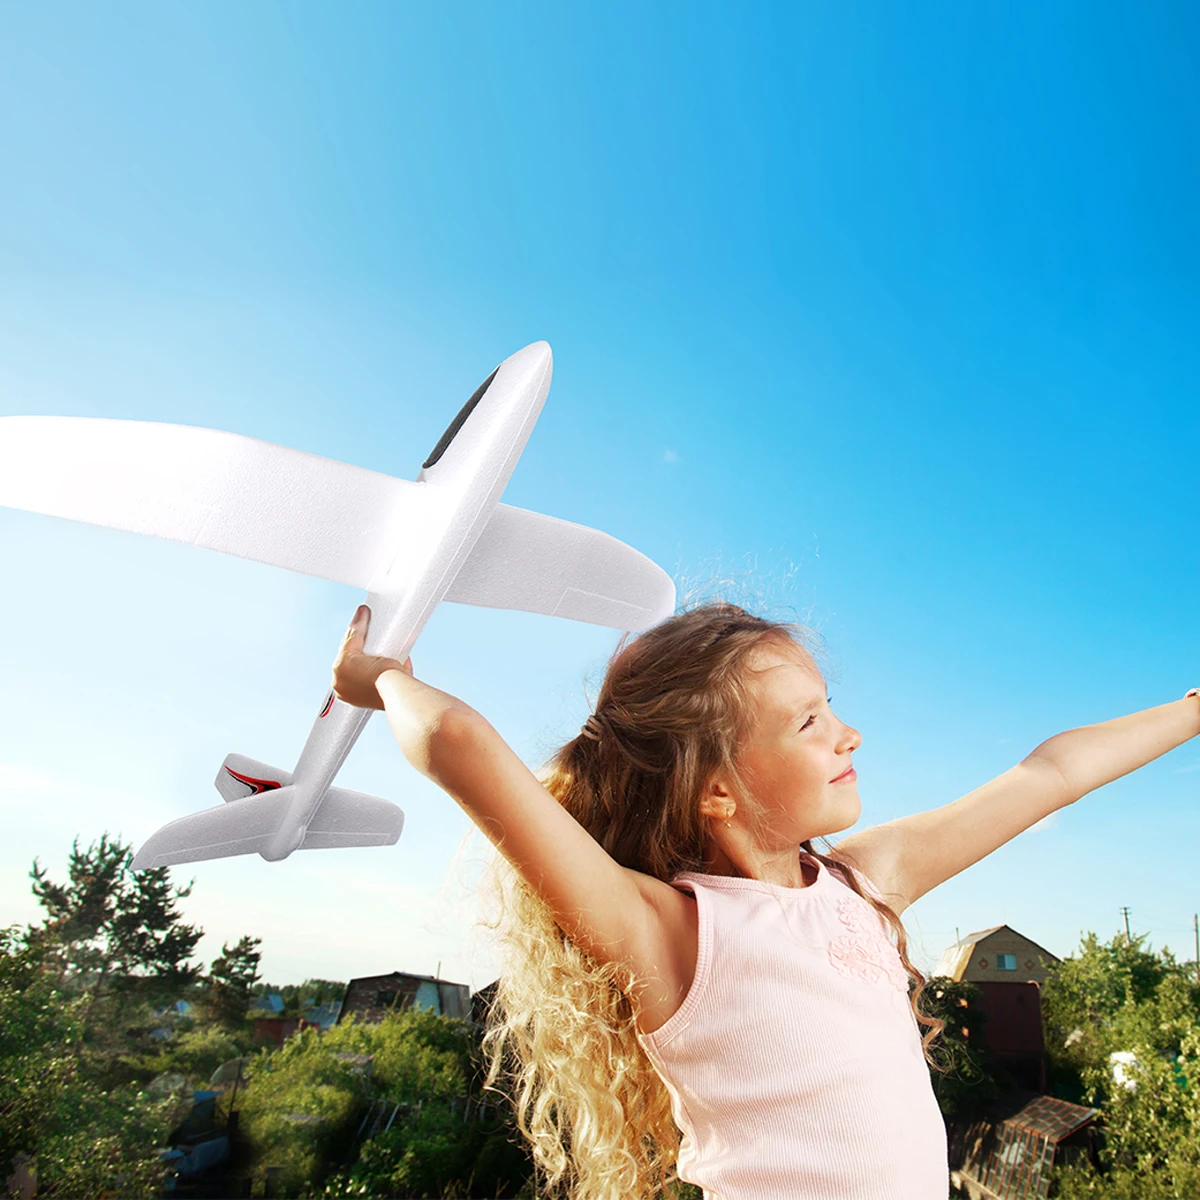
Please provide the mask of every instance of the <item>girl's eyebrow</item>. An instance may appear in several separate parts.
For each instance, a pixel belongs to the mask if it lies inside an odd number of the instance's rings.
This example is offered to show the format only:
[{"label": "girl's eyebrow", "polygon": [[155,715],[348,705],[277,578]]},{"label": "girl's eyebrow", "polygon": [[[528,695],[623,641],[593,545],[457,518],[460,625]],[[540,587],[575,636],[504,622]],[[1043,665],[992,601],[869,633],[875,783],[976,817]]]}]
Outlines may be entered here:
[{"label": "girl's eyebrow", "polygon": [[798,719],[820,705],[827,698],[823,695],[811,699],[806,702],[802,703],[797,707],[789,708],[788,715],[791,720]]}]

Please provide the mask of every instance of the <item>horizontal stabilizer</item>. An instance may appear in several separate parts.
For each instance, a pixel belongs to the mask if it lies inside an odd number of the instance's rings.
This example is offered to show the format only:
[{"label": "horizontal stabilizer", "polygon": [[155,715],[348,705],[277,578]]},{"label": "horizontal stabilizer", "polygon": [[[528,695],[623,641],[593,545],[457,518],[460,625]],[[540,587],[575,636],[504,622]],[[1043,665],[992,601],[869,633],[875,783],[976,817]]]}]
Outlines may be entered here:
[{"label": "horizontal stabilizer", "polygon": [[240,800],[290,785],[294,781],[291,773],[232,752],[225,759],[214,782],[223,799],[229,802]]},{"label": "horizontal stabilizer", "polygon": [[283,822],[295,794],[292,787],[283,787],[246,800],[217,806],[169,822],[154,833],[138,851],[131,864],[134,870],[259,852],[267,846]]},{"label": "horizontal stabilizer", "polygon": [[310,822],[307,833],[299,848],[308,849],[390,845],[398,840],[404,824],[404,812],[394,803],[381,798],[341,788],[330,788]]},{"label": "horizontal stabilizer", "polygon": [[[176,819],[161,828],[139,849],[132,863],[134,870],[266,851],[285,821],[297,792],[291,784]],[[312,817],[299,849],[313,849],[392,845],[398,840],[404,824],[404,812],[395,804],[381,798],[341,788],[330,788]]]}]

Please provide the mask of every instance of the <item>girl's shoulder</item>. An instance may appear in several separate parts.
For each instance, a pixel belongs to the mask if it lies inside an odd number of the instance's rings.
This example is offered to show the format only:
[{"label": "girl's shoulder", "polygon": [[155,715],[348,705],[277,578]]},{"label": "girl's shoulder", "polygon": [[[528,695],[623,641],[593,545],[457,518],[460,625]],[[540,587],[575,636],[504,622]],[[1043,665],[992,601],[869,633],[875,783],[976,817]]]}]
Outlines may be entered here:
[{"label": "girl's shoulder", "polygon": [[875,834],[880,826],[843,840],[826,856],[834,865],[831,872],[847,886],[851,886],[850,875],[866,894],[890,904],[894,907],[894,902],[886,899],[881,884],[887,877],[887,868],[890,861],[891,844]]}]

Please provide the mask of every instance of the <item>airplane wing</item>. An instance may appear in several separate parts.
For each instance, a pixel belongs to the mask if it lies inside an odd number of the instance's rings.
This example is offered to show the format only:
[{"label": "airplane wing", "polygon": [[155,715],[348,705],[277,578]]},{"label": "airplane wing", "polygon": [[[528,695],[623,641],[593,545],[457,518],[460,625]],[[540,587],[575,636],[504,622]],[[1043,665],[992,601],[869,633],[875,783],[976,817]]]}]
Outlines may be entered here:
[{"label": "airplane wing", "polygon": [[[117,419],[50,416],[0,416],[0,505],[7,506],[191,544],[367,590],[381,562],[389,561],[423,519],[424,485],[230,432],[194,426]],[[626,630],[644,629],[673,612],[676,591],[669,575],[644,555],[602,531],[500,504],[444,598],[451,602],[528,611]]]},{"label": "airplane wing", "polygon": [[420,520],[423,485],[238,434],[201,427],[117,419],[46,416],[0,416],[0,505],[12,507],[191,544],[365,589],[380,561],[390,561],[403,537]]},{"label": "airplane wing", "polygon": [[675,586],[670,576],[653,561],[618,539],[595,529],[515,507],[498,505],[485,530],[445,595],[445,601],[541,613],[623,630],[642,630],[672,614],[675,602]]}]

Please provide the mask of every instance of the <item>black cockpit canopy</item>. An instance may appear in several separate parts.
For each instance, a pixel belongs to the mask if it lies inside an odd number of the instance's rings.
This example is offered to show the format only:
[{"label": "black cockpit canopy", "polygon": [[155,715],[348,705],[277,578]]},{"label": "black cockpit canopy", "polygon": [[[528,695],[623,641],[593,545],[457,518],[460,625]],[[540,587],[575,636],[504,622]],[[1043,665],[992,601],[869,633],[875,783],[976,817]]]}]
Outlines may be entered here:
[{"label": "black cockpit canopy", "polygon": [[498,366],[478,388],[454,418],[439,440],[428,458],[422,465],[422,469],[428,469],[437,463],[485,393],[497,374]]}]

